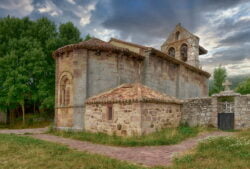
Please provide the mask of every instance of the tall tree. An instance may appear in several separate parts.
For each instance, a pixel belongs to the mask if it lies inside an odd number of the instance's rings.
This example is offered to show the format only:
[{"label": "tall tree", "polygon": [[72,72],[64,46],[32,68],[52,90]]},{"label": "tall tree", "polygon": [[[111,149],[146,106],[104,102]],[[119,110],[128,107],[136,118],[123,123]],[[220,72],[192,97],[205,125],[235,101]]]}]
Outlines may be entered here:
[{"label": "tall tree", "polygon": [[210,93],[209,91],[210,95],[211,95],[215,93],[219,93],[219,92],[224,90],[223,83],[223,81],[224,83],[227,77],[227,74],[226,69],[220,66],[219,67],[214,69],[213,75],[213,79],[211,88],[210,89]]},{"label": "tall tree", "polygon": [[61,45],[65,45],[74,43],[82,41],[82,39],[80,37],[80,31],[74,26],[72,22],[68,22],[64,24],[61,24],[59,27],[59,38],[61,42],[60,46]]},{"label": "tall tree", "polygon": [[56,27],[55,23],[46,18],[41,18],[35,21],[32,21],[28,18],[19,19],[19,18],[8,17],[4,18],[0,18],[0,98],[0,111],[11,112],[21,109],[23,116],[23,120],[25,123],[25,114],[28,107],[34,107],[34,111],[41,110],[53,111],[54,104],[55,78],[55,65],[52,56],[52,52],[58,48],[71,43],[77,43],[81,41],[80,32],[71,22],[59,25],[59,28]]}]

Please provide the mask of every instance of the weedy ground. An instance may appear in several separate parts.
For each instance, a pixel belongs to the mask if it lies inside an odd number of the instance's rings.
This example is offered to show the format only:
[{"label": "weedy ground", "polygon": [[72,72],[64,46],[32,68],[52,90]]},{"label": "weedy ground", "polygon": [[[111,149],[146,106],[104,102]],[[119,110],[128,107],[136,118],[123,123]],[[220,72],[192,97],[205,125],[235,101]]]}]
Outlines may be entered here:
[{"label": "weedy ground", "polygon": [[144,136],[124,137],[120,137],[115,135],[111,136],[101,133],[80,132],[66,131],[59,131],[51,129],[48,133],[58,136],[75,139],[83,141],[89,141],[94,143],[110,145],[119,146],[146,146],[165,145],[169,145],[176,144],[188,138],[197,136],[200,132],[208,131],[213,129],[204,128],[200,127],[191,127],[184,125],[181,126],[177,128],[169,128],[149,134]]}]

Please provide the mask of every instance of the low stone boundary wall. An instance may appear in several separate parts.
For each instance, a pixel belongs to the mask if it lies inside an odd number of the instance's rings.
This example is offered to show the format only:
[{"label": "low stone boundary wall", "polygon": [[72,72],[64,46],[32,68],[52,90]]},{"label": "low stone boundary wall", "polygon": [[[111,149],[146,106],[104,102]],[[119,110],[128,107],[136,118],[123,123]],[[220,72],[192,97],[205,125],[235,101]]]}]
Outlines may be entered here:
[{"label": "low stone boundary wall", "polygon": [[204,98],[200,98],[186,99],[183,103],[181,110],[182,113],[181,120],[182,123],[186,123],[191,126],[211,126],[218,127],[218,113],[234,113],[234,129],[243,129],[250,128],[250,95],[243,95],[239,96],[233,96],[233,102],[224,103],[230,106],[231,106],[233,112],[221,112],[226,110],[221,109],[221,107],[223,103],[218,99],[222,97],[215,96]]},{"label": "low stone boundary wall", "polygon": [[194,98],[192,99],[188,99],[184,101],[181,112],[182,112],[182,117],[181,121],[182,123],[186,123],[191,126],[198,126],[209,125],[211,122],[212,112],[211,114],[213,105],[215,107],[212,102],[212,98]]}]

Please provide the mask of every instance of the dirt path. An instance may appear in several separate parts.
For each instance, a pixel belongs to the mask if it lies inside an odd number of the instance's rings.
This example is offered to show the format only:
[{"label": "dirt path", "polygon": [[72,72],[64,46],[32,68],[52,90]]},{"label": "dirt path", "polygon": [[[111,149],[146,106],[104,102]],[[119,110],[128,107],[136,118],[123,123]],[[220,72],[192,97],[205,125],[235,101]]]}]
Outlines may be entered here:
[{"label": "dirt path", "polygon": [[204,133],[194,138],[187,139],[179,144],[166,146],[155,146],[133,147],[119,147],[103,145],[90,143],[90,142],[74,140],[72,139],[60,137],[48,134],[43,134],[46,130],[46,128],[42,129],[34,129],[12,130],[0,130],[0,133],[11,133],[18,134],[33,133],[29,136],[39,139],[52,142],[57,143],[63,144],[68,146],[71,148],[81,151],[86,151],[92,153],[99,154],[111,157],[117,159],[126,161],[147,166],[160,166],[158,165],[165,166],[170,165],[173,158],[176,154],[184,152],[197,146],[198,142],[209,137],[218,136],[225,136],[232,135],[232,133],[226,132],[216,132]]},{"label": "dirt path", "polygon": [[39,139],[62,144],[67,145],[71,148],[76,149],[80,151],[87,151],[87,152],[99,154],[122,160],[128,161],[133,163],[140,164],[148,166],[154,166],[161,165],[163,166],[170,165],[173,158],[177,153],[182,153],[196,146],[200,140],[202,140],[212,136],[224,136],[231,135],[231,133],[225,132],[214,132],[210,133],[205,133],[193,138],[188,139],[176,145],[162,146],[156,146],[134,147],[119,147],[95,144],[88,142],[75,140],[67,138],[64,138],[52,135],[46,134],[42,134],[32,135],[32,137]]}]

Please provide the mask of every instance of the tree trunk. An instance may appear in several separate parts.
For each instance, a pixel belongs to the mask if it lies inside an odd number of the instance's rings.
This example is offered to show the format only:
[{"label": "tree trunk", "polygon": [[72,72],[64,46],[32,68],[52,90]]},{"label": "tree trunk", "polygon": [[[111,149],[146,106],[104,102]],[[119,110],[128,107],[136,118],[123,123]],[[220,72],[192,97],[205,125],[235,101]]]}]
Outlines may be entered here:
[{"label": "tree trunk", "polygon": [[22,110],[23,124],[24,126],[25,122],[25,107],[24,102],[22,105],[21,103]]},{"label": "tree trunk", "polygon": [[37,113],[36,112],[36,105],[34,101],[33,108],[33,114]]}]

